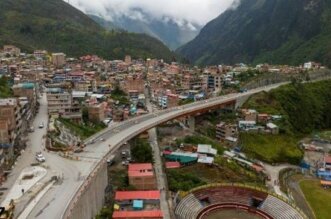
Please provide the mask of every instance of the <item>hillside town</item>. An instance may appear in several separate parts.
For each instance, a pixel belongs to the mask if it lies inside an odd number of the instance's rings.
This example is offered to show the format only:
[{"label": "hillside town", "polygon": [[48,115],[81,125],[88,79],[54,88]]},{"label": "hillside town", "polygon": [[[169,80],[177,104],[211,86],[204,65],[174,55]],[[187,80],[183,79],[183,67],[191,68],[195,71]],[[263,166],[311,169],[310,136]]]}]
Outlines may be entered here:
[{"label": "hillside town", "polygon": [[[123,60],[105,60],[95,55],[87,55],[77,58],[68,57],[63,53],[52,53],[42,50],[37,50],[30,54],[22,52],[17,46],[5,45],[0,53],[0,141],[1,151],[0,184],[6,184],[8,178],[15,170],[15,165],[20,156],[29,152],[31,141],[27,135],[41,129],[45,130],[41,138],[42,147],[36,153],[33,166],[42,166],[47,161],[42,151],[53,152],[66,159],[80,160],[79,153],[84,152],[88,144],[95,144],[96,140],[90,137],[98,132],[121,123],[148,114],[156,114],[163,110],[176,108],[181,109],[184,105],[200,101],[207,103],[209,99],[233,93],[244,93],[253,88],[283,81],[299,76],[307,81],[307,72],[322,71],[327,69],[319,63],[309,62],[296,66],[260,64],[253,67],[241,63],[233,66],[223,65],[202,67],[185,65],[175,62],[169,63],[155,59],[132,59],[130,55],[126,55]],[[167,189],[164,184],[166,180],[165,171],[169,174],[167,179],[172,181],[169,171],[173,169],[201,167],[221,168],[225,161],[236,163],[240,171],[245,171],[243,177],[248,179],[254,176],[254,183],[265,183],[280,194],[278,177],[274,176],[261,160],[249,158],[242,150],[242,133],[276,136],[280,136],[284,119],[282,114],[265,112],[243,107],[236,109],[231,106],[218,112],[221,119],[212,120],[196,117],[192,128],[188,118],[179,118],[169,125],[170,129],[178,129],[178,134],[173,133],[160,142],[157,139],[167,127],[159,126],[157,136],[148,132],[141,133],[136,139],[124,144],[120,152],[108,159],[110,175],[118,175],[120,171],[127,171],[129,190],[121,188],[113,179],[109,179],[110,185],[115,188],[110,196],[114,212],[112,218],[165,218],[161,200],[168,189],[174,192],[180,188],[171,186]],[[317,168],[317,176],[323,179],[322,185],[329,185],[330,175],[329,168],[329,156],[321,156],[315,161],[307,153],[303,164]],[[159,143],[161,158],[157,155],[150,159],[140,159],[136,157],[134,150],[153,138]],[[302,149],[319,153],[329,152],[323,145],[315,146],[316,139],[311,142],[302,142]],[[34,120],[40,109],[41,101],[46,101],[47,117],[36,124]],[[184,140],[180,138],[197,134],[205,136],[191,142]],[[164,164],[166,171],[154,166],[154,162]],[[198,133],[200,128],[213,131],[209,134]],[[231,119],[224,119],[229,113],[233,115]],[[22,194],[17,195],[18,200],[25,192],[22,186]],[[102,143],[105,138],[98,138]]]}]

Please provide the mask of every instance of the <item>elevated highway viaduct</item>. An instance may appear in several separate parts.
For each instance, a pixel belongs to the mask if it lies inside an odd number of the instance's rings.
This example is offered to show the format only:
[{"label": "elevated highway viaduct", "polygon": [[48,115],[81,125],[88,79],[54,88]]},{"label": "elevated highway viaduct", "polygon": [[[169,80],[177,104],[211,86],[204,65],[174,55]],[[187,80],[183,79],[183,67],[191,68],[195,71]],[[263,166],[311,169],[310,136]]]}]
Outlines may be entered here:
[{"label": "elevated highway viaduct", "polygon": [[[172,108],[148,114],[125,121],[120,123],[115,126],[106,129],[86,140],[87,147],[85,151],[78,156],[82,160],[90,159],[89,165],[83,164],[87,167],[80,172],[84,179],[81,182],[72,192],[72,198],[62,201],[63,211],[62,218],[71,219],[93,218],[103,206],[105,190],[107,186],[107,158],[119,148],[127,141],[144,132],[163,123],[174,119],[203,113],[213,109],[243,103],[249,96],[262,91],[268,91],[285,84],[286,82],[250,90],[244,93],[235,93],[206,100],[201,101],[186,105]],[[104,138],[104,142],[99,140]]]}]

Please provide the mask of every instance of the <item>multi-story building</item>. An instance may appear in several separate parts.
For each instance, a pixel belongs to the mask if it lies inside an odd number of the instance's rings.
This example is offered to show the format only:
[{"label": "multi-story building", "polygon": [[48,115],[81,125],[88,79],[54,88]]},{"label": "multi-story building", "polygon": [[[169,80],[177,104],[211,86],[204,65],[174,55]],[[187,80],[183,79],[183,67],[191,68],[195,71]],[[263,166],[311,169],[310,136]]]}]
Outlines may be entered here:
[{"label": "multi-story building", "polygon": [[19,97],[25,97],[28,99],[29,109],[30,109],[32,114],[35,114],[37,105],[37,96],[36,87],[34,83],[21,83],[19,84],[13,85],[12,89],[13,89],[14,96]]},{"label": "multi-story building", "polygon": [[102,104],[97,104],[99,105],[94,105],[88,106],[88,117],[90,121],[98,123],[99,122],[103,121],[105,118],[105,114],[104,105]]},{"label": "multi-story building", "polygon": [[141,190],[150,190],[155,189],[157,188],[155,174],[154,176],[153,168],[151,163],[140,163],[135,164],[129,164],[128,170],[129,184],[135,187],[136,189]]},{"label": "multi-story building", "polygon": [[47,91],[48,110],[48,114],[53,115],[59,115],[65,118],[81,120],[82,115],[79,104],[74,101],[73,100],[72,94],[60,88],[48,88]]},{"label": "multi-story building", "polygon": [[257,119],[258,113],[256,110],[252,109],[242,109],[242,115],[245,121],[255,121],[256,123]]},{"label": "multi-story building", "polygon": [[4,157],[5,161],[9,163],[13,158],[14,152],[14,145],[18,135],[21,133],[21,127],[23,119],[21,117],[20,107],[18,102],[17,99],[13,98],[9,98],[5,99],[0,99],[0,135],[0,148],[4,149]]},{"label": "multi-story building", "polygon": [[125,82],[124,86],[124,90],[128,93],[128,91],[133,90],[139,91],[137,92],[139,93],[143,93],[144,91],[145,82],[141,75],[138,75],[134,74],[136,75],[131,75],[127,76]]},{"label": "multi-story building", "polygon": [[19,56],[21,51],[20,50],[20,49],[12,45],[4,45],[3,49],[4,51],[4,53],[9,54],[13,56],[17,56],[17,57]]},{"label": "multi-story building", "polygon": [[127,55],[125,56],[125,60],[124,60],[126,64],[131,64],[132,60],[131,61],[131,56]]},{"label": "multi-story building", "polygon": [[52,53],[52,62],[54,66],[59,67],[63,67],[61,66],[65,65],[66,61],[65,59],[66,55],[63,53]]},{"label": "multi-story building", "polygon": [[237,125],[233,124],[229,124],[224,122],[222,122],[217,125],[216,126],[216,138],[221,141],[230,140],[234,141],[238,136],[238,132]]}]

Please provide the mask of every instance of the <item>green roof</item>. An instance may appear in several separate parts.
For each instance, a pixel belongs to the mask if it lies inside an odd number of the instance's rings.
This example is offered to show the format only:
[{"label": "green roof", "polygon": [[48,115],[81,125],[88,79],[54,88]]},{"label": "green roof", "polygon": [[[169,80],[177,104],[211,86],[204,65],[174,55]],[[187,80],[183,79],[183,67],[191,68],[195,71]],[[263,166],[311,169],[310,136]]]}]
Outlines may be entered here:
[{"label": "green roof", "polygon": [[185,164],[190,163],[197,161],[197,158],[195,157],[186,156],[178,155],[168,154],[170,155],[165,155],[165,158],[172,161],[177,161],[181,163],[181,164]]}]

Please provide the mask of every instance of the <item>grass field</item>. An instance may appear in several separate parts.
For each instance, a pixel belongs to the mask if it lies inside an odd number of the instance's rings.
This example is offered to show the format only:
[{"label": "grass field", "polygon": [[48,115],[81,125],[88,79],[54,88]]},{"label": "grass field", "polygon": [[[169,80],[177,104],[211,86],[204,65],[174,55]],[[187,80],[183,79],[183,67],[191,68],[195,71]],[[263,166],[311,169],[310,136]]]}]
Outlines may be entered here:
[{"label": "grass field", "polygon": [[300,182],[300,186],[306,198],[310,205],[313,209],[317,219],[327,219],[331,218],[330,210],[331,208],[331,189],[324,189],[320,186],[320,182],[317,180],[306,180]]},{"label": "grass field", "polygon": [[269,135],[245,133],[241,133],[240,137],[244,152],[245,152],[251,157],[271,163],[281,163],[285,162],[289,163],[296,164],[300,162],[303,155],[303,152],[298,148],[297,143],[297,139],[291,136],[287,135]]}]

